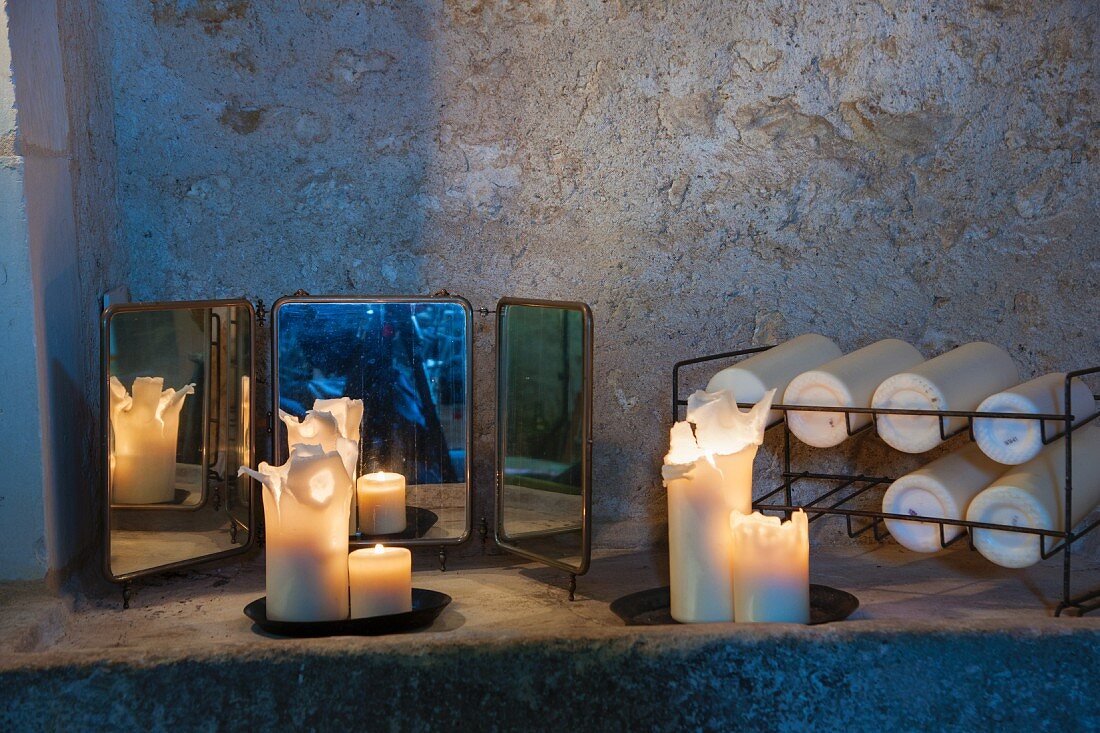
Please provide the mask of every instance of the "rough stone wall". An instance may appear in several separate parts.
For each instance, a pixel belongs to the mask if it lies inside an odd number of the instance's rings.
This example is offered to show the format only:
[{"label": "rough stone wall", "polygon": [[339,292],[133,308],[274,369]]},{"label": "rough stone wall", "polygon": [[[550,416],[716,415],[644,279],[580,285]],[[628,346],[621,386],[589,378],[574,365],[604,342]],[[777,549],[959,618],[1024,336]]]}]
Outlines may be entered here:
[{"label": "rough stone wall", "polygon": [[[596,314],[596,543],[625,547],[659,538],[665,510],[657,470],[667,439],[670,365],[681,358],[819,330],[851,349],[888,335],[906,338],[930,355],[963,341],[983,338],[1010,348],[1025,375],[1097,361],[1098,203],[1096,93],[1098,10],[1088,1],[682,2],[370,2],[363,0],[103,0],[103,22],[110,41],[120,205],[137,299],[240,296],[270,300],[300,288],[316,293],[426,293],[444,287],[486,307],[503,294],[587,300]],[[492,324],[477,324],[479,516],[490,511],[492,431]],[[877,456],[865,438],[848,453]]]}]

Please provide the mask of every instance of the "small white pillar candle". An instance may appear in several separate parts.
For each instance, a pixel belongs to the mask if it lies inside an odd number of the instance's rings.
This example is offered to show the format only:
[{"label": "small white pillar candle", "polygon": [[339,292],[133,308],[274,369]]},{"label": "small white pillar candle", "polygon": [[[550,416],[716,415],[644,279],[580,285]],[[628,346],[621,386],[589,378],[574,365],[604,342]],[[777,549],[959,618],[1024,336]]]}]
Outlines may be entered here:
[{"label": "small white pillar candle", "polygon": [[351,618],[363,618],[412,611],[411,551],[405,548],[387,547],[377,543],[373,548],[353,551],[348,557],[348,569],[350,580]]},{"label": "small white pillar candle", "polygon": [[360,527],[362,532],[367,535],[390,534],[402,532],[406,529],[406,481],[404,476],[396,473],[379,471],[363,475],[357,480],[357,495]]},{"label": "small white pillar candle", "polygon": [[808,623],[810,619],[808,518],[803,510],[793,513],[791,520],[783,522],[777,517],[755,513],[747,515],[734,511],[730,517],[733,558],[733,601],[735,622],[773,622]]}]

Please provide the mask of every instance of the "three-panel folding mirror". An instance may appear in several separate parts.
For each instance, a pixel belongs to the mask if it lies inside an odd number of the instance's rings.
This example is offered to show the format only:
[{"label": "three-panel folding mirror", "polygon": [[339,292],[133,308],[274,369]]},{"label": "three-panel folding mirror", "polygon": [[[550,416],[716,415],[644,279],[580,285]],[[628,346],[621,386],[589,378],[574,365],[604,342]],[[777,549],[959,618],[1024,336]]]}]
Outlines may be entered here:
[{"label": "three-panel folding mirror", "polygon": [[[266,423],[272,436],[272,461],[279,466],[289,457],[287,422],[298,427],[318,400],[345,398],[363,401],[355,475],[404,479],[405,521],[382,522],[359,497],[349,518],[349,545],[449,545],[464,542],[471,534],[472,356],[472,311],[465,299],[454,297],[377,297],[296,295],[278,300],[272,310],[272,379],[255,376],[255,313],[246,300],[115,305],[103,315],[105,481],[107,498],[106,573],[120,583],[142,575],[174,569],[248,549],[255,542],[259,496],[250,477],[237,477],[240,466],[255,466],[254,426]],[[587,571],[590,554],[592,338],[591,314],[585,304],[505,298],[498,303],[496,539],[502,548],[578,575]],[[272,413],[260,415],[254,408],[254,385],[271,381]]]},{"label": "three-panel folding mirror", "polygon": [[254,358],[253,308],[246,300],[119,305],[108,308],[103,317],[103,427],[106,482],[106,573],[118,581],[243,551],[252,544],[255,516],[250,479],[237,477],[237,468],[253,463],[251,388]]}]

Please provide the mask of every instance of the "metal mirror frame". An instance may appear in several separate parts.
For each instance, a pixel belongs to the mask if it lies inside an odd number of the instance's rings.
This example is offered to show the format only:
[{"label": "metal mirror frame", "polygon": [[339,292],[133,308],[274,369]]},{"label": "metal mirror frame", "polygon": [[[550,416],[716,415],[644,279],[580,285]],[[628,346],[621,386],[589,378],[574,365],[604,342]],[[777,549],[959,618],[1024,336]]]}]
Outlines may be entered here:
[{"label": "metal mirror frame", "polygon": [[[465,427],[466,455],[464,475],[466,488],[465,495],[465,525],[462,534],[455,538],[419,538],[386,540],[384,544],[392,546],[445,546],[461,544],[469,539],[472,533],[473,493],[471,466],[474,452],[473,433],[473,332],[472,325],[473,311],[469,302],[464,298],[452,295],[430,296],[296,295],[280,297],[272,306],[271,360],[272,410],[268,415],[272,444],[272,455],[277,465],[285,461],[279,438],[278,421],[274,416],[279,404],[279,315],[282,308],[289,304],[359,304],[378,303],[382,304],[449,303],[461,306],[466,317],[465,340],[466,372],[464,378],[466,423]],[[352,549],[374,546],[378,540],[365,537],[361,539],[351,536],[348,541]]]},{"label": "metal mirror frame", "polygon": [[[103,508],[103,570],[106,578],[113,583],[127,584],[138,578],[191,567],[215,560],[246,553],[256,545],[258,532],[258,517],[257,502],[259,498],[254,480],[249,478],[249,525],[246,542],[237,547],[191,559],[178,561],[118,575],[114,574],[111,567],[111,552],[110,449],[110,325],[112,317],[124,313],[149,312],[173,310],[192,310],[205,308],[240,307],[247,309],[250,325],[250,382],[255,383],[256,361],[256,314],[253,305],[247,299],[222,299],[218,300],[170,301],[114,304],[104,309],[101,315],[101,389],[100,422],[101,478],[100,483]],[[203,428],[204,440],[203,455],[204,469],[207,462],[206,444],[209,428],[208,405],[203,406]],[[248,461],[251,466],[255,460],[255,410],[252,422],[248,429],[254,433],[248,449]],[[206,504],[206,493],[198,506]],[[208,381],[210,365],[206,364],[206,373]],[[230,515],[230,521],[237,521]]]},{"label": "metal mirror frame", "polygon": [[[586,303],[575,301],[560,301],[504,297],[499,300],[496,307],[496,378],[497,382],[495,500],[494,540],[499,547],[514,554],[567,572],[574,576],[584,575],[588,571],[591,558],[591,498],[593,371],[593,334],[591,309]],[[581,563],[579,567],[508,544],[503,537],[504,463],[507,445],[504,426],[505,382],[501,366],[504,354],[503,331],[504,312],[508,306],[520,306],[561,309],[581,312],[582,321],[584,381],[587,387],[584,393],[583,410],[583,442],[581,480],[582,507],[581,528]]]}]

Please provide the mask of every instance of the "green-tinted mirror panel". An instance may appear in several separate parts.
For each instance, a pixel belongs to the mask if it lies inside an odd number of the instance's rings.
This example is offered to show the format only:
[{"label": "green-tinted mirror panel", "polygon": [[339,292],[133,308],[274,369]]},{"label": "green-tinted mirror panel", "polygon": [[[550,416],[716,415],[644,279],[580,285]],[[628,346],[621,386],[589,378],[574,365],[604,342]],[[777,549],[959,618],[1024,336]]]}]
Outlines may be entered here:
[{"label": "green-tinted mirror panel", "polygon": [[580,574],[587,568],[590,470],[591,328],[589,312],[582,304],[503,300],[498,307],[498,491],[497,542],[509,549]]}]

